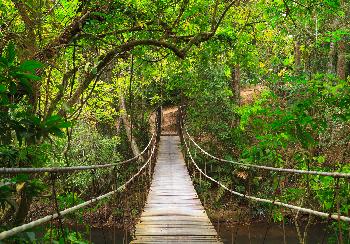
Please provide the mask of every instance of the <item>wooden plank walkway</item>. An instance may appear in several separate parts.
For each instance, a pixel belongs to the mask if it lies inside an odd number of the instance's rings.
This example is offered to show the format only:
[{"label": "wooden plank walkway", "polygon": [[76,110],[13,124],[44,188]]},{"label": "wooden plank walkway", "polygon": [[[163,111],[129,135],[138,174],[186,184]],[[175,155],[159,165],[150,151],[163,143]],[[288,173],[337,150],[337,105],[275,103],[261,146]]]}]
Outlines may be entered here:
[{"label": "wooden plank walkway", "polygon": [[140,222],[136,225],[135,238],[131,243],[221,243],[218,239],[217,233],[209,219],[195,191],[181,152],[179,148],[180,140],[178,136],[161,136],[158,158],[154,171],[153,179],[145,208],[141,216]]}]

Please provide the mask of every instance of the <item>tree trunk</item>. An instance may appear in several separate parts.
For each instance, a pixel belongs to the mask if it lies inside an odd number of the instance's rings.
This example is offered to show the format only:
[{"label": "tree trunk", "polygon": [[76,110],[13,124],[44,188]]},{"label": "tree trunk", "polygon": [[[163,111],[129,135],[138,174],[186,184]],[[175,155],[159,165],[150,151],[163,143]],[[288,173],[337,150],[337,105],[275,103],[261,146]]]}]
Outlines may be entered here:
[{"label": "tree trunk", "polygon": [[240,105],[241,100],[240,97],[240,66],[241,65],[237,64],[236,65],[232,67],[231,72],[231,85],[233,94],[232,99],[235,103],[235,104]]},{"label": "tree trunk", "polygon": [[[346,44],[343,36],[342,38],[338,43],[338,51],[337,70],[337,75],[339,79],[345,80],[346,78]],[[344,0],[340,0],[340,2],[341,8],[345,10],[345,2]],[[344,22],[341,24],[345,24]]]},{"label": "tree trunk", "polygon": [[330,49],[328,55],[328,73],[330,74],[334,74],[335,69],[334,68],[334,63],[335,47],[334,42],[330,42]]},{"label": "tree trunk", "polygon": [[[240,106],[241,102],[240,91],[240,66],[238,62],[237,64],[231,67],[231,87],[233,95],[231,98],[234,103],[235,104],[239,106]],[[240,122],[240,118],[237,116],[236,118],[232,120],[231,125],[232,128],[238,126]]]},{"label": "tree trunk", "polygon": [[[129,123],[128,117],[127,110],[126,110],[124,97],[122,93],[123,92],[120,92],[119,97],[119,105],[121,113],[121,117],[128,139],[130,143],[131,148],[134,155],[135,156],[140,154],[140,151],[132,135],[130,121]],[[145,160],[143,156],[140,156],[140,160],[143,162],[145,162]]]},{"label": "tree trunk", "polygon": [[[304,73],[308,73],[309,75],[310,71],[310,58],[311,60],[310,55],[310,53],[308,52],[303,52],[304,68]],[[310,44],[307,40],[305,43],[306,46],[310,45]]]},{"label": "tree trunk", "polygon": [[30,196],[30,192],[28,195],[28,191],[27,187],[28,183],[26,182],[22,189],[19,190],[20,197],[17,201],[18,205],[18,208],[15,214],[14,219],[14,225],[20,225],[24,223],[26,217],[27,217],[32,201],[32,196]]},{"label": "tree trunk", "polygon": [[346,61],[345,57],[346,47],[345,42],[346,41],[342,40],[338,42],[338,53],[337,70],[337,75],[340,79],[345,80],[346,76],[345,69],[346,71]]},{"label": "tree trunk", "polygon": [[118,134],[119,136],[120,130],[120,129],[122,121],[121,117],[120,117],[116,120],[115,124],[116,130],[116,134]]},{"label": "tree trunk", "polygon": [[301,56],[300,43],[297,41],[296,40],[294,47],[294,53],[295,65],[295,69],[297,73],[299,73],[301,68]]}]

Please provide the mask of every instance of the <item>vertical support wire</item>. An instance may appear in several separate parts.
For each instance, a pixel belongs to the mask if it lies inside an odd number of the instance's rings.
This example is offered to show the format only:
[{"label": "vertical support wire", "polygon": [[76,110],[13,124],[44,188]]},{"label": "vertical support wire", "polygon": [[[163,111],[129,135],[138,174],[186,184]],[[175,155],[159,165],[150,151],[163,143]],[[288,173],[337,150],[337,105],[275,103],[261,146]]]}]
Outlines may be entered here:
[{"label": "vertical support wire", "polygon": [[[249,243],[251,243],[251,217],[252,219],[251,212],[251,201],[248,201],[248,214],[249,212],[248,217],[248,235]],[[248,173],[248,195],[251,195],[251,178],[249,174]],[[251,168],[249,173],[252,171]],[[232,187],[231,189],[233,189]]]},{"label": "vertical support wire", "polygon": [[66,238],[64,229],[62,219],[62,217],[60,213],[59,206],[57,198],[56,185],[55,185],[57,177],[57,174],[55,173],[51,173],[51,179],[52,191],[52,195],[54,202],[56,211],[58,215],[59,226],[61,230],[64,243],[66,243]]},{"label": "vertical support wire", "polygon": [[[273,196],[273,202],[277,201],[276,200],[277,190],[278,190],[280,185],[281,176],[279,173],[278,178],[278,180],[276,188],[274,189]],[[265,243],[267,236],[269,230],[271,226],[271,219],[268,224],[264,235],[263,244]],[[270,211],[270,217],[272,216],[273,212],[274,205],[272,203]]]},{"label": "vertical support wire", "polygon": [[[237,224],[235,229],[234,238],[233,240],[232,238],[232,243],[236,243],[238,232],[239,228],[239,224]],[[238,223],[241,223],[242,217],[242,210],[240,207],[238,219]],[[245,186],[245,193],[243,194],[247,194],[247,189]],[[250,201],[248,201],[248,203],[249,205],[250,206]],[[248,194],[249,192],[249,187],[248,189]],[[250,207],[249,208],[249,212],[250,211]],[[232,188],[233,190],[233,187]]]},{"label": "vertical support wire", "polygon": [[[234,239],[233,238],[232,242],[234,244],[236,243],[238,232],[239,226],[237,223],[235,230]],[[239,211],[238,223],[240,223],[242,218],[242,210]]]},{"label": "vertical support wire", "polygon": [[[287,244],[286,236],[285,223],[284,209],[281,206],[279,210],[281,212],[282,220],[282,224],[283,240],[283,244]],[[283,191],[285,184],[285,178],[283,184],[280,184],[280,194],[283,198]]]},{"label": "vertical support wire", "polygon": [[[341,212],[340,211],[340,197],[339,192],[340,188],[339,183],[339,178],[337,178],[336,181],[335,189],[336,193],[336,209],[339,216],[340,216]],[[338,234],[338,242],[341,244],[343,244],[343,235],[342,231],[341,222],[339,218],[338,217],[337,223],[338,221],[338,229],[339,233]]]},{"label": "vertical support wire", "polygon": [[[329,225],[332,220],[331,216],[333,211],[332,212],[332,208],[330,208],[329,213],[329,217],[328,217],[326,225],[329,226]],[[337,193],[335,189],[334,190],[332,204],[334,207],[334,203],[336,200]],[[323,244],[326,238],[327,231],[327,229],[324,233],[321,244]]]}]

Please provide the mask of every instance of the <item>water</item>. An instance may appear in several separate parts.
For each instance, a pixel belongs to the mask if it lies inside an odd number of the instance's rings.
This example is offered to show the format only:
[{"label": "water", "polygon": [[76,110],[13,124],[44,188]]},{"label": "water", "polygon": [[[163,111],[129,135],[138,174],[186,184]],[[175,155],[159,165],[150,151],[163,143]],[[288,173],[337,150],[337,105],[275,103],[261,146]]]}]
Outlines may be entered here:
[{"label": "water", "polygon": [[[221,224],[216,227],[221,238],[224,243],[249,244],[279,244],[284,243],[284,237],[287,244],[297,244],[299,242],[295,226],[285,225],[285,237],[284,235],[282,226],[277,224],[255,223],[248,226],[229,226]],[[92,228],[90,237],[92,242],[96,244],[112,243],[119,244],[129,243],[131,239],[130,233],[126,233],[125,231],[111,228],[100,229]],[[320,243],[326,244],[328,235],[326,233],[324,226],[319,225],[310,227],[308,232],[307,243],[315,244]]]},{"label": "water", "polygon": [[[216,228],[224,243],[249,244],[280,244],[285,242],[289,244],[300,243],[298,239],[298,235],[295,226],[291,226],[289,225],[285,226],[285,230],[284,232],[282,226],[277,224],[260,223],[256,223],[249,226],[237,226],[229,227],[224,225],[220,225],[219,228]],[[310,227],[307,235],[307,239],[306,243],[314,244],[319,243],[327,243],[327,235],[324,226],[313,226]],[[305,234],[302,231],[301,235]]]},{"label": "water", "polygon": [[97,244],[109,244],[111,243],[116,244],[120,244],[129,243],[132,239],[130,233],[119,229],[109,228],[100,229],[96,228],[92,228],[90,231],[90,236],[87,236],[87,239],[90,239],[91,242]]}]

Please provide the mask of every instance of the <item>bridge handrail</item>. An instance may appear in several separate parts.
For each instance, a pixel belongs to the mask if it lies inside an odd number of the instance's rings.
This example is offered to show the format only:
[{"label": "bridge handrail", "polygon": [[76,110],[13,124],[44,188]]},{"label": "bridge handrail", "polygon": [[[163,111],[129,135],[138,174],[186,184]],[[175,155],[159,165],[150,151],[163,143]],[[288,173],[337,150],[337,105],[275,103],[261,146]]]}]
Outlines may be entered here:
[{"label": "bridge handrail", "polygon": [[279,168],[275,167],[252,164],[250,164],[242,163],[230,160],[222,159],[210,154],[197,144],[188,132],[186,128],[184,128],[185,131],[188,137],[193,143],[201,152],[209,157],[221,162],[231,163],[237,165],[241,167],[246,167],[255,168],[273,171],[280,172],[285,172],[299,174],[317,175],[322,176],[329,176],[337,178],[350,178],[350,173],[334,172],[319,171],[311,170],[304,170],[288,168]]},{"label": "bridge handrail", "polygon": [[152,149],[150,156],[144,165],[140,168],[138,172],[132,176],[129,180],[115,190],[109,192],[98,197],[94,198],[82,203],[54,214],[45,216],[45,217],[39,219],[13,228],[9,230],[1,232],[0,235],[0,240],[2,240],[17,234],[24,231],[40,225],[45,223],[49,221],[68,214],[80,209],[100,200],[110,196],[120,191],[120,192],[124,190],[143,170],[151,161],[156,147],[155,143]]},{"label": "bridge handrail", "polygon": [[150,146],[153,139],[155,135],[155,133],[153,133],[147,145],[142,152],[141,152],[137,155],[136,155],[132,158],[122,161],[115,163],[106,164],[94,165],[85,166],[81,165],[80,166],[58,167],[52,167],[32,168],[28,167],[16,168],[6,168],[4,167],[0,168],[0,174],[8,174],[29,173],[42,173],[46,172],[53,173],[66,172],[77,171],[81,171],[95,169],[106,168],[120,165],[133,161],[137,159],[145,153]]},{"label": "bridge handrail", "polygon": [[276,205],[306,213],[311,214],[316,216],[330,218],[336,220],[341,220],[346,222],[350,222],[350,217],[344,216],[343,215],[327,213],[310,209],[297,206],[285,203],[279,201],[256,197],[241,193],[235,191],[230,189],[220,182],[209,176],[200,169],[200,168],[195,162],[190,151],[187,143],[185,138],[183,139],[188,154],[192,162],[199,172],[205,177],[213,182],[217,184],[224,189],[235,195],[246,198],[252,200]]}]

